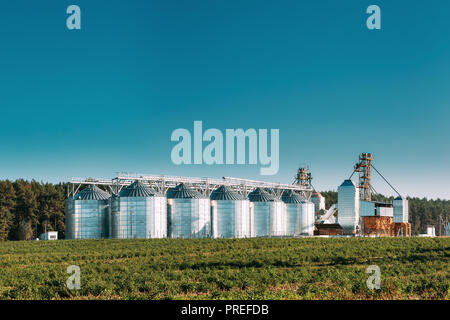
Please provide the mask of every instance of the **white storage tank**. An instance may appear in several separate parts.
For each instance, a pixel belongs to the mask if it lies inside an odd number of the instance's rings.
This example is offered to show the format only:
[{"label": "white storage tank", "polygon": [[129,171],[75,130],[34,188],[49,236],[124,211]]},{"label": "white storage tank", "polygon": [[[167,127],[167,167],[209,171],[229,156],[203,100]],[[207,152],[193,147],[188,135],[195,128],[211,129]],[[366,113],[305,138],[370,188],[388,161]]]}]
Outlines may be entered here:
[{"label": "white storage tank", "polygon": [[311,236],[314,234],[315,212],[315,208],[313,203],[309,201],[305,200],[302,200],[301,205],[300,227],[300,234],[302,235]]},{"label": "white storage tank", "polygon": [[90,185],[66,201],[66,218],[65,222],[66,226],[65,235],[65,239],[88,239],[109,238],[108,215],[108,207],[110,195],[106,192],[94,185]]},{"label": "white storage tank", "polygon": [[393,222],[398,223],[404,222],[408,222],[409,217],[408,210],[408,200],[403,198],[399,196],[399,197],[395,198],[393,202]]},{"label": "white storage tank", "polygon": [[211,218],[210,201],[208,197],[188,188],[182,183],[173,188],[166,193],[167,199],[168,231],[169,238],[204,238],[211,237]]},{"label": "white storage tank", "polygon": [[338,222],[343,229],[343,233],[347,235],[352,235],[356,234],[357,228],[359,224],[359,204],[360,206],[359,192],[356,186],[352,180],[348,179],[343,182],[338,188]]},{"label": "white storage tank", "polygon": [[254,230],[253,235],[257,237],[285,236],[287,232],[286,228],[287,226],[287,217],[285,204],[279,199],[260,188],[257,188],[249,194],[248,197],[250,201],[250,213],[254,218]]},{"label": "white storage tank", "polygon": [[121,191],[118,196],[112,197],[110,206],[111,238],[118,239],[147,238],[163,238],[167,237],[167,215],[166,200],[165,196],[157,192],[139,181],[136,181]]},{"label": "white storage tank", "polygon": [[252,220],[250,216],[249,204],[249,200],[243,196],[231,190],[229,187],[222,185],[211,193],[210,197],[211,203],[212,236],[215,238],[243,238],[251,236],[251,224]]},{"label": "white storage tank", "polygon": [[304,202],[300,195],[296,194],[291,190],[285,190],[282,195],[282,200],[285,204],[286,208],[287,222],[286,231],[286,235],[289,236],[299,235],[301,232],[301,227],[302,207]]}]

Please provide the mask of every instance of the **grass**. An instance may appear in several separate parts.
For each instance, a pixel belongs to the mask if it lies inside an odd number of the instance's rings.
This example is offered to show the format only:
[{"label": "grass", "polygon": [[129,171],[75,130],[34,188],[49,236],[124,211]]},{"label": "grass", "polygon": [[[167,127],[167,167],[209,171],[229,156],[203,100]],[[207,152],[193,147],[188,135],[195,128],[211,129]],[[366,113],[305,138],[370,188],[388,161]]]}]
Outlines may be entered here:
[{"label": "grass", "polygon": [[[184,240],[180,239],[128,240],[79,240],[22,242],[0,242],[0,299],[450,299],[450,238],[294,238],[289,239],[201,239]],[[67,268],[71,265],[78,265],[81,270],[81,290],[70,290],[66,288]],[[365,272],[368,265],[378,265],[381,270],[381,290],[368,290],[366,281],[370,275]]]}]

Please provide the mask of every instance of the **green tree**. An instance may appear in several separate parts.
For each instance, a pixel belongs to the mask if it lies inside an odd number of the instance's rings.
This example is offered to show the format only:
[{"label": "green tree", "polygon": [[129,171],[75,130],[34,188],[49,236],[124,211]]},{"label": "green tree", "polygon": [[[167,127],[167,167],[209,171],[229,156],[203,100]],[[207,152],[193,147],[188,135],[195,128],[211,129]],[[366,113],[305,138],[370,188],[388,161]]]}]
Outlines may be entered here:
[{"label": "green tree", "polygon": [[10,181],[6,180],[7,181],[0,181],[0,241],[7,240],[9,237],[11,229],[13,225],[14,221],[15,198],[16,198],[15,193],[14,187]]}]

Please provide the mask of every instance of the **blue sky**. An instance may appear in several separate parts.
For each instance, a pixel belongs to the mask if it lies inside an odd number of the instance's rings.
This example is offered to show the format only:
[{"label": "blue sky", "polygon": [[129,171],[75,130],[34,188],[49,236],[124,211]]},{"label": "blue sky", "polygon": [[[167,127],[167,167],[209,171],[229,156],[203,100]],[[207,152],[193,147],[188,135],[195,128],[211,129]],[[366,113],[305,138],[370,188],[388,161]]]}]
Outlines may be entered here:
[{"label": "blue sky", "polygon": [[[335,1],[251,1],[243,0],[136,1],[18,1],[2,3],[0,14],[0,105],[2,116],[0,131],[0,179],[31,178],[50,182],[66,181],[72,177],[112,177],[119,171],[142,173],[210,177],[233,176],[290,183],[299,165],[308,163],[314,176],[313,185],[320,190],[334,189],[350,174],[359,152],[373,152],[375,165],[403,195],[450,198],[450,110],[450,25],[448,21],[450,1],[371,1],[357,0]],[[193,120],[203,120],[203,128],[256,128],[280,128],[280,170],[276,176],[259,176],[259,166],[241,165],[173,165],[170,158],[172,131],[179,127],[193,130]],[[66,27],[66,7],[71,4],[79,4],[82,14],[82,30],[69,31]],[[371,3],[381,6],[382,29],[371,31],[366,28],[366,9]],[[393,194],[379,178],[373,184],[379,193]]]}]

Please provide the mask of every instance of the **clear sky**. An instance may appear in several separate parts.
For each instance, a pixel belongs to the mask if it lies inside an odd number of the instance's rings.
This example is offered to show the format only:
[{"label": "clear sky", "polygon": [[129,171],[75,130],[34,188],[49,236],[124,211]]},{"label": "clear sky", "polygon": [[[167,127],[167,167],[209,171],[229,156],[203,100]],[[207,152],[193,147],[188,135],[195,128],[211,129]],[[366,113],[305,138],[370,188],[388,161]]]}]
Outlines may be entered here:
[{"label": "clear sky", "polygon": [[[111,178],[119,171],[140,173],[211,177],[232,176],[290,183],[299,165],[308,163],[314,177],[313,183],[317,190],[335,189],[350,174],[360,152],[373,152],[375,165],[403,195],[450,198],[450,17],[450,0],[412,1],[319,0],[265,1],[236,0],[82,1],[3,1],[0,7],[0,179],[27,178],[53,182],[66,181],[72,177],[98,177]],[[278,128],[280,132],[280,170],[276,176],[259,176],[259,165],[173,165],[169,154],[175,143],[170,141],[171,132],[178,127],[193,130],[193,120],[202,120],[204,128],[256,128]],[[381,30],[367,30],[365,9],[373,3],[381,7]],[[80,5],[82,30],[66,29],[66,7],[71,4]],[[378,192],[392,194],[378,178],[373,184]]]}]

